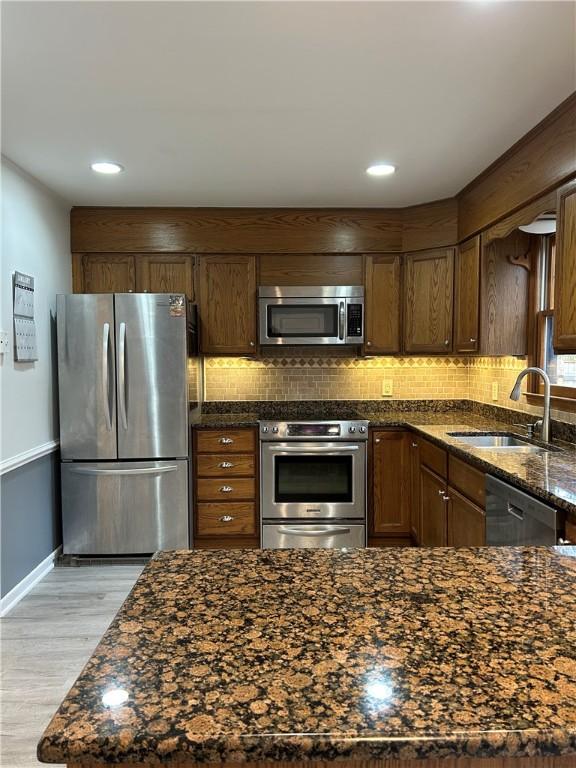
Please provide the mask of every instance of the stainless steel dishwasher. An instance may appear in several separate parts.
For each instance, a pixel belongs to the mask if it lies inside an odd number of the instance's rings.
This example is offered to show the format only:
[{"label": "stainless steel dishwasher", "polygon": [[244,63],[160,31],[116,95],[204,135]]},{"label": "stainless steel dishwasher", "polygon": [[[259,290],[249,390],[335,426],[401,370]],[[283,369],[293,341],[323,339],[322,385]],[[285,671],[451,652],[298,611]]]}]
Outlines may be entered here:
[{"label": "stainless steel dishwasher", "polygon": [[554,546],[559,543],[557,510],[508,484],[492,476],[486,475],[486,543],[490,546]]}]

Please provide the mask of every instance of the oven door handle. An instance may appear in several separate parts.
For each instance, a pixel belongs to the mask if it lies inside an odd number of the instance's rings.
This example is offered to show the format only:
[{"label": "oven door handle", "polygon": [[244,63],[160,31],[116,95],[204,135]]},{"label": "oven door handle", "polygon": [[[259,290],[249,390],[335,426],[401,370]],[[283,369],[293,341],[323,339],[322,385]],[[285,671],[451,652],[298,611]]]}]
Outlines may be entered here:
[{"label": "oven door handle", "polygon": [[332,535],[342,535],[351,533],[351,529],[346,527],[336,526],[323,530],[315,530],[304,527],[298,528],[281,526],[277,529],[279,533],[287,535],[293,535],[309,537],[324,537]]},{"label": "oven door handle", "polygon": [[269,450],[276,453],[297,453],[301,454],[316,453],[323,453],[334,454],[359,450],[358,445],[346,445],[337,448],[331,447],[330,448],[319,446],[312,446],[304,448],[272,446],[268,446]]}]

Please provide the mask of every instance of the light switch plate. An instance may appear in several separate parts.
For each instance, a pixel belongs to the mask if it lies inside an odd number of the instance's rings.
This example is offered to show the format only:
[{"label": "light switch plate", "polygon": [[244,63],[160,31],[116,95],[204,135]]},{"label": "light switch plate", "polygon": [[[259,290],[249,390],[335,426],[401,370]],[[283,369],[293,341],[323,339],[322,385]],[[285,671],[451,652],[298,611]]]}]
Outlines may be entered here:
[{"label": "light switch plate", "polygon": [[7,354],[9,351],[9,335],[7,331],[0,331],[0,354]]},{"label": "light switch plate", "polygon": [[492,400],[497,402],[498,398],[498,383],[493,381],[492,386]]},{"label": "light switch plate", "polygon": [[390,397],[393,393],[393,384],[392,380],[383,380],[382,383],[382,395]]}]

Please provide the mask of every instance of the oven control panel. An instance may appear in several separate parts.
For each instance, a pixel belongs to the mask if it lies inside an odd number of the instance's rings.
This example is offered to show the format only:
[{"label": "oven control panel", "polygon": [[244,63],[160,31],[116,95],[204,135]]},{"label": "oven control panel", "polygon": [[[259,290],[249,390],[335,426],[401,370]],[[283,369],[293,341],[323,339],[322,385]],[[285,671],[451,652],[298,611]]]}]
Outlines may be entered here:
[{"label": "oven control panel", "polygon": [[368,420],[342,421],[301,421],[285,421],[281,422],[271,421],[260,422],[260,436],[262,440],[273,441],[299,440],[309,441],[324,440],[328,441],[347,440],[361,441],[368,439]]}]

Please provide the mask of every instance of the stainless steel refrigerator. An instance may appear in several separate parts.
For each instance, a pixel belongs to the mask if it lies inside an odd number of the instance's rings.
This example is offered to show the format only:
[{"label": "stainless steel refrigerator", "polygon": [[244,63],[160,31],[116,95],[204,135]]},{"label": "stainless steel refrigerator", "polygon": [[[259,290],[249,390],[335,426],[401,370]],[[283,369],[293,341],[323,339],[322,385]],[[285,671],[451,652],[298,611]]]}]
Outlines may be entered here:
[{"label": "stainless steel refrigerator", "polygon": [[187,309],[184,295],[156,294],[81,294],[57,296],[57,320],[63,535],[64,555],[117,555],[150,553],[160,549],[189,547],[189,445],[187,371]]}]

